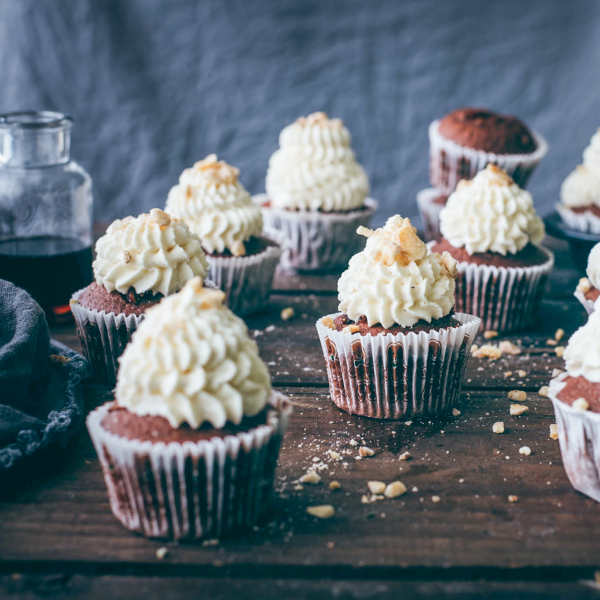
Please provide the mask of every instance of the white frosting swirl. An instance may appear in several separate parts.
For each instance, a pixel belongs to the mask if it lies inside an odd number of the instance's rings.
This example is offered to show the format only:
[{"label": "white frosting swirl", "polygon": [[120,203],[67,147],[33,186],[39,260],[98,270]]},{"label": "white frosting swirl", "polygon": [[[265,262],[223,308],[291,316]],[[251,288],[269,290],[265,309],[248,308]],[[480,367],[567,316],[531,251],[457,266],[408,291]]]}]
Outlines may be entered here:
[{"label": "white frosting swirl", "polygon": [[586,273],[590,282],[596,289],[600,289],[600,242],[592,248],[588,257],[588,261],[587,266]]},{"label": "white frosting swirl", "polygon": [[188,282],[181,292],[163,299],[159,305],[148,310],[145,318],[121,356],[115,395],[118,404],[139,415],[152,415],[165,417],[174,428],[186,423],[194,429],[207,422],[216,428],[222,428],[228,421],[238,425],[244,416],[255,416],[266,406],[271,390],[269,371],[259,356],[256,342],[249,338],[246,324],[222,304],[225,297],[222,291],[203,288],[201,280],[197,278]]},{"label": "white frosting swirl", "polygon": [[566,368],[569,375],[573,377],[582,376],[589,381],[595,383],[600,383],[600,299],[595,302],[594,309],[596,310],[590,315],[586,324],[581,327],[572,335],[564,352],[563,357],[566,363]]},{"label": "white frosting swirl", "polygon": [[469,254],[491,252],[502,254],[515,254],[529,243],[539,245],[545,234],[544,222],[536,215],[531,194],[521,188],[501,169],[495,165],[489,164],[486,168],[478,173],[472,181],[460,181],[455,192],[450,195],[446,205],[440,213],[440,231],[452,246],[458,248],[464,246]]},{"label": "white frosting swirl", "polygon": [[600,127],[592,137],[588,146],[583,153],[583,164],[600,178]]},{"label": "white frosting swirl", "polygon": [[222,253],[227,249],[235,256],[245,255],[244,243],[252,237],[262,236],[263,222],[260,208],[253,203],[250,195],[238,180],[239,170],[222,161],[217,161],[217,156],[213,154],[198,162],[191,168],[185,169],[179,179],[179,183],[170,190],[165,209],[168,213],[185,220],[191,230],[199,236],[207,253]]},{"label": "white frosting swirl", "polygon": [[561,189],[561,200],[564,205],[571,208],[595,205],[600,207],[600,176],[596,172],[584,165],[578,165],[576,169],[569,174],[562,184]]},{"label": "white frosting swirl", "polygon": [[418,237],[409,220],[396,215],[388,220],[385,226],[374,231],[361,227],[357,232],[369,238],[365,249],[350,260],[348,270],[343,273],[338,283],[339,310],[345,313],[355,322],[364,315],[370,327],[379,323],[386,329],[395,324],[410,328],[420,320],[430,322],[434,319],[439,319],[449,314],[454,304],[455,279],[457,275],[455,260],[446,252],[441,255],[429,252],[428,248]]},{"label": "white frosting swirl", "polygon": [[106,234],[99,239],[96,244],[97,257],[92,264],[96,282],[111,292],[115,290],[125,295],[132,287],[138,295],[149,291],[166,296],[180,290],[188,280],[197,276],[205,279],[207,272],[208,264],[199,239],[183,221],[171,217],[158,209],[153,209],[149,213],[114,221],[108,228]]},{"label": "white frosting swirl", "polygon": [[280,135],[280,147],[270,158],[266,181],[266,191],[274,207],[279,208],[304,211],[344,212],[360,208],[369,194],[369,183],[365,171],[356,161],[355,155],[351,147],[351,135],[340,119],[330,119],[323,113],[314,113],[306,117],[301,117],[294,123],[284,128]]}]

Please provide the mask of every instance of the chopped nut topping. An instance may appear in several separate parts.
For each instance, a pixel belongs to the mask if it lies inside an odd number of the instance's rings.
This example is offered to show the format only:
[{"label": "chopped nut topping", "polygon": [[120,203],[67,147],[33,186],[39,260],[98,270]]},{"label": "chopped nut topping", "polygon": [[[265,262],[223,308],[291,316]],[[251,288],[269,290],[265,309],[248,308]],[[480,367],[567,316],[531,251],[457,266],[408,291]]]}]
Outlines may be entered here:
[{"label": "chopped nut topping", "polygon": [[547,341],[546,339],[546,344],[550,346],[556,346],[558,345],[558,341],[554,339],[548,339]]},{"label": "chopped nut topping", "polygon": [[577,410],[586,411],[589,409],[589,404],[585,398],[582,397],[577,399],[573,402],[572,407]]},{"label": "chopped nut topping", "polygon": [[493,424],[492,431],[496,434],[501,434],[505,432],[504,423],[501,421]]},{"label": "chopped nut topping", "polygon": [[234,257],[238,257],[245,256],[246,254],[246,250],[243,241],[239,240],[233,242],[230,249],[231,253]]},{"label": "chopped nut topping", "polygon": [[169,215],[161,210],[156,208],[155,208],[150,211],[150,215],[153,220],[160,226],[167,226],[171,224],[171,219]]},{"label": "chopped nut topping", "polygon": [[499,348],[501,352],[506,353],[512,355],[517,355],[521,354],[521,349],[517,346],[508,340],[504,340],[499,343]]},{"label": "chopped nut topping", "polygon": [[168,555],[169,551],[167,547],[162,547],[157,549],[155,554],[157,559],[162,560]]},{"label": "chopped nut topping", "polygon": [[331,542],[327,542],[327,548],[330,549],[336,548],[335,547],[335,542],[329,541]]},{"label": "chopped nut topping", "polygon": [[528,446],[524,446],[519,449],[519,453],[523,455],[528,456],[531,454],[531,450]]},{"label": "chopped nut topping", "polygon": [[409,451],[405,451],[399,456],[399,460],[402,461],[406,461],[410,459],[411,458],[411,454]]},{"label": "chopped nut topping", "polygon": [[300,491],[304,489],[304,486],[300,484],[296,484],[293,489],[296,491]]},{"label": "chopped nut topping", "polygon": [[557,357],[558,357],[562,358],[564,353],[565,347],[563,346],[556,346],[554,350]]},{"label": "chopped nut topping", "polygon": [[332,450],[329,450],[329,456],[334,460],[339,460],[341,457],[342,456],[338,453]]},{"label": "chopped nut topping", "polygon": [[498,331],[492,330],[487,330],[483,332],[483,337],[486,339],[491,339],[496,337],[499,335]]},{"label": "chopped nut topping", "polygon": [[505,372],[504,373],[504,377],[508,377],[512,376],[513,372],[511,371],[507,371]]},{"label": "chopped nut topping", "polygon": [[508,501],[512,503],[518,502],[519,499],[518,496],[514,495],[509,495],[508,497]]},{"label": "chopped nut topping", "polygon": [[311,470],[304,474],[299,480],[302,483],[312,484],[316,485],[316,484],[320,483],[321,479],[320,475],[313,470]]},{"label": "chopped nut topping", "polygon": [[502,351],[498,347],[488,344],[487,344],[475,349],[471,351],[472,356],[476,358],[487,358],[493,360],[499,359],[502,355]]},{"label": "chopped nut topping", "polygon": [[307,507],[306,512],[310,515],[320,519],[327,519],[332,517],[335,513],[335,508],[331,505],[319,505],[315,506]]},{"label": "chopped nut topping", "polygon": [[386,487],[386,484],[380,481],[369,481],[367,484],[369,489],[371,493],[376,494],[381,494],[385,491]]},{"label": "chopped nut topping", "polygon": [[542,386],[538,392],[539,395],[543,397],[549,397],[549,386]]},{"label": "chopped nut topping", "polygon": [[518,416],[523,414],[527,412],[528,411],[528,407],[524,405],[515,404],[511,404],[510,407],[510,415],[513,416]]},{"label": "chopped nut topping", "polygon": [[356,440],[352,439],[353,440],[349,440],[351,441],[349,442],[351,446],[357,446],[358,444],[358,442]]},{"label": "chopped nut topping", "polygon": [[355,324],[350,324],[352,325],[348,325],[342,329],[342,333],[348,333],[352,334],[360,331],[360,330],[359,326]]},{"label": "chopped nut topping", "polygon": [[331,329],[335,329],[335,326],[333,320],[330,316],[326,316],[321,319],[321,322],[324,327]]},{"label": "chopped nut topping", "polygon": [[341,489],[341,484],[337,481],[333,480],[335,481],[331,481],[329,485],[329,489],[334,490],[334,491],[337,490]]},{"label": "chopped nut topping", "polygon": [[564,337],[565,331],[561,328],[560,328],[556,330],[555,335],[555,340],[559,341]]},{"label": "chopped nut topping", "polygon": [[441,500],[441,498],[439,496],[435,495],[430,499],[435,503],[439,503]]},{"label": "chopped nut topping", "polygon": [[453,408],[452,411],[453,416],[457,417],[458,416],[462,413],[461,412],[459,409],[455,408]]},{"label": "chopped nut topping", "polygon": [[287,321],[293,318],[295,314],[295,310],[291,307],[287,307],[282,310],[280,316],[283,321]]},{"label": "chopped nut topping", "polygon": [[364,493],[361,497],[361,503],[364,504],[368,504],[370,501],[369,496],[365,494]]},{"label": "chopped nut topping", "polygon": [[403,483],[399,481],[394,481],[396,482],[391,483],[385,487],[384,494],[385,497],[391,499],[399,497],[407,492],[407,488]]},{"label": "chopped nut topping", "polygon": [[508,393],[508,397],[509,399],[514,401],[521,402],[525,401],[527,399],[527,395],[524,391],[520,390],[513,390]]},{"label": "chopped nut topping", "polygon": [[553,378],[557,377],[563,373],[565,371],[558,369],[554,368],[552,372],[551,377]]},{"label": "chopped nut topping", "polygon": [[549,429],[550,427],[550,438],[554,440],[558,440],[559,439],[558,428],[556,423],[552,423],[554,424],[550,424]]},{"label": "chopped nut topping", "polygon": [[584,294],[590,291],[591,287],[591,283],[587,277],[582,277],[579,281],[576,289]]},{"label": "chopped nut topping", "polygon": [[63,355],[59,354],[53,354],[49,356],[49,357],[52,362],[59,364],[64,364],[69,363],[71,359]]},{"label": "chopped nut topping", "polygon": [[131,263],[132,258],[131,254],[127,251],[126,250],[123,253],[124,255],[125,262],[127,265],[130,261]]},{"label": "chopped nut topping", "polygon": [[359,449],[359,455],[362,457],[371,457],[375,454],[373,450],[365,446],[361,446]]},{"label": "chopped nut topping", "polygon": [[517,370],[517,375],[522,378],[527,376],[527,372],[523,370],[519,370],[518,372]]}]

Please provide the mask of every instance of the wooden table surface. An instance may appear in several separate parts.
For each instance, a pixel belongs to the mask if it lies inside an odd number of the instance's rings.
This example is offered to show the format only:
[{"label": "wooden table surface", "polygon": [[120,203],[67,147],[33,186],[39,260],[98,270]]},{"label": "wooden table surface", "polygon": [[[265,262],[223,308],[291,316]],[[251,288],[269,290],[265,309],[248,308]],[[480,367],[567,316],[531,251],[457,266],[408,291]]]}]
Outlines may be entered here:
[{"label": "wooden table surface", "polygon": [[[536,393],[563,364],[548,341],[559,327],[566,331],[565,339],[585,321],[585,311],[571,295],[579,277],[562,242],[548,240],[557,254],[557,263],[536,329],[504,337],[519,345],[523,353],[496,361],[470,358],[457,417],[421,422],[384,422],[351,416],[336,409],[329,399],[326,372],[314,324],[318,317],[336,311],[336,276],[304,276],[278,274],[271,302],[262,314],[246,319],[272,374],[274,387],[290,395],[296,407],[281,452],[274,503],[262,525],[240,537],[194,544],[154,542],[129,533],[112,517],[100,468],[86,430],[65,453],[47,457],[2,485],[0,503],[0,597],[24,599],[46,597],[175,599],[192,594],[208,598],[404,598],[600,598],[594,579],[600,564],[600,505],[573,490],[563,469],[558,442],[549,437],[549,425],[555,422],[551,402]],[[399,499],[362,503],[368,480],[395,481],[404,481],[410,491]],[[509,390],[527,390],[529,413],[519,417],[509,417]],[[112,397],[110,389],[93,383],[86,387],[86,411]],[[337,514],[325,521],[307,515],[306,507],[318,504],[334,504]],[[297,489],[297,481],[315,461],[323,481]],[[80,349],[72,325],[54,329],[54,338]],[[374,457],[356,460],[357,452],[351,441],[360,440],[375,451]],[[492,424],[502,419],[507,429],[503,436],[492,433]],[[282,322],[280,311],[293,306],[294,319]],[[157,549],[168,547],[165,559],[156,558]],[[340,481],[341,490],[329,490],[331,480]],[[518,454],[522,445],[532,448],[529,456]],[[407,449],[413,455],[407,462],[398,459]],[[330,457],[330,449],[342,455],[339,461]],[[518,495],[518,502],[508,502],[508,495]]]}]

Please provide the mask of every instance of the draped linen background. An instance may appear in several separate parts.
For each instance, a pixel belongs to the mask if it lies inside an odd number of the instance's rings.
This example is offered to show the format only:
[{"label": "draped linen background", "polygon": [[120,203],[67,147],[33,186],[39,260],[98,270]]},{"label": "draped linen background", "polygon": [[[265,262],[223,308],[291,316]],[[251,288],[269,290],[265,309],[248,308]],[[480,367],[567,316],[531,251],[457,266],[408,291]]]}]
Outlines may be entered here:
[{"label": "draped linen background", "polygon": [[418,220],[414,194],[428,185],[428,123],[462,105],[484,106],[518,115],[547,138],[551,149],[529,184],[540,213],[550,213],[563,179],[580,160],[582,151],[600,123],[600,3],[595,0],[500,0],[496,1],[464,0],[204,0],[0,0],[0,111],[51,109],[67,112],[75,118],[72,154],[95,179],[95,219],[106,221],[163,206],[168,192],[184,168],[213,152],[241,169],[241,180],[252,193],[262,192],[269,155],[277,148],[279,130],[299,116],[319,109],[344,119],[352,133],[356,155],[371,177],[372,195],[382,203],[375,224],[398,212]]}]

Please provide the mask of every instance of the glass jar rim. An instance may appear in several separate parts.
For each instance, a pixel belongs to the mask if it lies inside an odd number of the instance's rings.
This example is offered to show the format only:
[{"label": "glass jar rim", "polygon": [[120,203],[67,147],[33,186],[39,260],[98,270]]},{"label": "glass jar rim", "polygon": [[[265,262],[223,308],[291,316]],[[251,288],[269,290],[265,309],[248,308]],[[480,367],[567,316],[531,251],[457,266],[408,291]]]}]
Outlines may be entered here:
[{"label": "glass jar rim", "polygon": [[0,130],[5,129],[64,129],[72,126],[73,120],[70,116],[59,112],[42,110],[44,111],[22,111],[0,114]]}]

